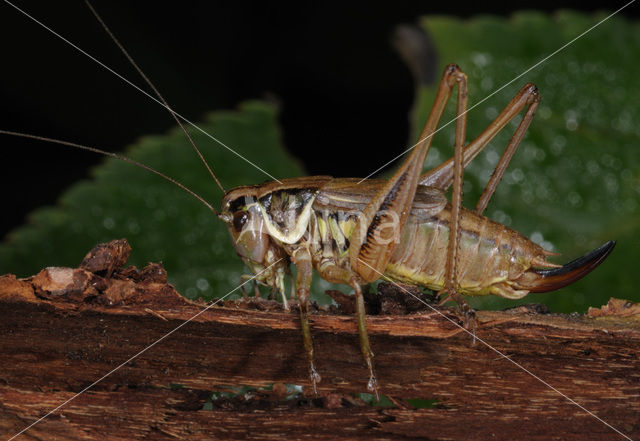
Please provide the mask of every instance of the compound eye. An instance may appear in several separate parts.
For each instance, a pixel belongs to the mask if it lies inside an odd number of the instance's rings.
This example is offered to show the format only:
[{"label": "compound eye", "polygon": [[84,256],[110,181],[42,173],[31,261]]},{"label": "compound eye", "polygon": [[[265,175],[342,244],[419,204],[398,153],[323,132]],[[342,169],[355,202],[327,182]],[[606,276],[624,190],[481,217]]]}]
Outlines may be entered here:
[{"label": "compound eye", "polygon": [[233,214],[233,223],[234,229],[238,232],[240,232],[246,223],[248,219],[248,214],[244,211],[239,211]]}]

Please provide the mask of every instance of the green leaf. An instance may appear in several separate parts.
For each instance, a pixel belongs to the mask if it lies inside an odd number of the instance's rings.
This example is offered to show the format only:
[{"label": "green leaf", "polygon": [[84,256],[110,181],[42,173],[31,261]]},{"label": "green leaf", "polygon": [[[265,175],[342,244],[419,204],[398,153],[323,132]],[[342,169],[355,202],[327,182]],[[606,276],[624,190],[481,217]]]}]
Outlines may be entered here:
[{"label": "green leaf", "polygon": [[[494,298],[474,299],[474,305],[481,308],[496,308],[534,302],[546,303],[555,311],[584,311],[590,305],[600,306],[612,296],[638,301],[637,249],[640,244],[640,142],[640,90],[637,86],[637,61],[640,57],[640,27],[620,17],[613,17],[468,112],[467,142],[478,135],[527,82],[538,85],[542,100],[534,121],[518,150],[485,214],[515,229],[551,250],[563,254],[555,260],[564,264],[611,239],[619,241],[611,256],[591,274],[576,284],[556,292],[530,295],[518,302]],[[439,72],[450,62],[458,64],[469,77],[469,107],[474,105],[604,18],[606,14],[590,15],[565,11],[551,17],[535,12],[518,13],[511,18],[479,17],[469,21],[446,17],[423,17],[420,25],[433,37],[440,61]],[[465,171],[465,206],[473,207],[514,129],[513,125],[506,128]],[[419,90],[412,119],[415,140],[424,123],[435,97],[435,85],[423,85]],[[452,156],[454,123],[434,136],[434,148],[427,161],[427,169]],[[454,118],[455,102],[452,98],[444,123]]]},{"label": "green leaf", "polygon": [[[562,254],[560,263],[574,258],[612,238],[619,243],[607,261],[585,279],[559,292],[529,296],[519,302],[490,298],[474,304],[486,309],[543,301],[557,311],[585,310],[587,306],[603,304],[611,296],[640,300],[635,259],[640,242],[637,232],[640,224],[639,116],[636,60],[640,57],[640,33],[637,25],[616,16],[469,112],[468,119],[469,139],[481,132],[527,81],[538,84],[543,100],[531,127],[487,211],[488,215]],[[79,183],[62,196],[58,207],[39,210],[31,215],[29,224],[13,232],[0,247],[0,273],[12,272],[25,277],[46,266],[76,266],[94,244],[125,236],[134,248],[130,262],[140,267],[148,261],[164,261],[171,282],[187,297],[223,295],[238,285],[244,267],[233,251],[225,226],[203,206],[181,190],[154,175],[122,162],[110,160],[95,170],[95,180]],[[511,19],[481,17],[464,21],[447,17],[425,17],[420,23],[432,36],[439,53],[440,73],[446,63],[457,62],[468,75],[470,107],[605,17],[563,12],[553,17],[530,12],[516,15]],[[218,112],[207,118],[202,127],[277,178],[303,175],[301,167],[282,150],[273,108],[265,103],[246,103],[236,112]],[[178,129],[165,136],[149,136],[130,149],[127,155],[180,180],[217,206],[221,195]],[[198,132],[191,132],[226,188],[263,182],[270,179]],[[465,206],[473,206],[494,164],[511,135],[507,129],[490,146],[465,172]],[[427,163],[430,168],[452,154],[453,125],[437,134]],[[414,133],[419,132],[433,101],[434,87],[422,86],[418,91],[413,119]],[[319,297],[328,284],[315,276],[313,294]],[[444,122],[454,117],[452,104]]]},{"label": "green leaf", "polygon": [[[32,275],[47,266],[77,266],[85,254],[97,243],[124,237],[129,241],[133,249],[129,263],[141,267],[150,261],[162,261],[168,272],[169,279],[181,293],[191,298],[202,297],[206,299],[225,294],[240,283],[244,265],[235,254],[225,225],[202,204],[179,188],[153,174],[120,160],[108,159],[94,170],[94,180],[77,183],[62,196],[56,207],[40,209],[33,213],[28,224],[12,232],[0,247],[0,273],[12,272],[22,276]],[[272,106],[259,102],[250,102],[242,105],[238,112],[217,112],[208,116],[200,126],[277,178],[303,175],[301,166],[283,150],[276,122],[276,112]],[[177,179],[218,207],[222,195],[180,130],[176,128],[164,136],[147,136],[126,151],[125,155]],[[270,179],[214,142],[198,131],[190,129],[190,133],[221,181],[229,188],[250,183],[258,184]]]}]

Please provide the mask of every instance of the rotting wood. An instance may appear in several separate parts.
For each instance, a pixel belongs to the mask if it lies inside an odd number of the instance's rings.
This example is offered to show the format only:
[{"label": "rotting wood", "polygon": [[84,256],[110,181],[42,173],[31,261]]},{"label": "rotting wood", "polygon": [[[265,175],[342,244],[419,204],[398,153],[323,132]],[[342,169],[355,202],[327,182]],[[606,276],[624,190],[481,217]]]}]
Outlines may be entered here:
[{"label": "rotting wood", "polygon": [[[98,440],[247,438],[268,439],[285,432],[288,439],[408,439],[625,439],[481,343],[472,344],[469,336],[441,316],[386,288],[371,298],[372,315],[367,318],[382,393],[395,407],[368,406],[354,395],[366,391],[367,374],[359,349],[355,317],[334,308],[312,314],[313,334],[320,374],[319,396],[308,395],[307,370],[297,312],[284,312],[276,302],[251,299],[212,307],[16,439]],[[151,264],[143,270],[114,267],[113,261],[129,254],[123,243],[111,244],[112,253],[101,251],[106,262],[84,261],[80,269],[49,269],[23,281],[9,275],[0,277],[0,432],[6,440],[202,310],[206,305],[184,299],[167,282],[161,265]],[[534,308],[478,312],[478,336],[633,439],[640,439],[640,317],[638,304],[613,299],[604,308],[591,310],[587,316],[566,316],[536,313]],[[306,391],[287,400],[283,384],[302,384]],[[433,407],[416,409],[413,399],[432,400]],[[348,311],[349,299],[335,295]],[[228,394],[241,386],[251,387],[236,395]],[[212,400],[211,391],[226,392]],[[446,309],[442,311],[456,321],[456,316]]]}]

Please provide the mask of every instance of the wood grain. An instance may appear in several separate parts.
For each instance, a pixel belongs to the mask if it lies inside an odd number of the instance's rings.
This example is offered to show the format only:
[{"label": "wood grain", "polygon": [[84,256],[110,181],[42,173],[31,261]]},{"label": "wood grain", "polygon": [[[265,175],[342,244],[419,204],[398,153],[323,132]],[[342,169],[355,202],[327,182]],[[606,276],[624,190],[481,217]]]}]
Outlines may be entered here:
[{"label": "wood grain", "polygon": [[[19,440],[270,439],[286,434],[287,439],[479,439],[591,439],[626,439],[485,345],[430,309],[404,308],[393,294],[382,292],[372,301],[394,301],[393,314],[370,315],[367,320],[381,391],[391,407],[369,406],[356,395],[366,391],[367,372],[359,349],[355,317],[337,310],[315,310],[311,317],[318,369],[322,377],[317,398],[308,390],[307,367],[296,311],[284,311],[274,302],[253,299],[211,307],[192,320],[206,305],[185,300],[169,285],[159,264],[140,271],[133,268],[116,269],[110,277],[82,269],[43,273],[23,281],[9,275],[0,277],[0,433],[8,439],[177,327],[182,327],[21,435]],[[633,439],[640,439],[640,307],[614,299],[607,306],[581,317],[535,313],[534,308],[479,312],[478,337]],[[304,385],[304,392],[286,399],[284,384]],[[432,400],[429,408],[417,408],[413,399]],[[458,320],[450,310],[441,310],[449,319]]]}]

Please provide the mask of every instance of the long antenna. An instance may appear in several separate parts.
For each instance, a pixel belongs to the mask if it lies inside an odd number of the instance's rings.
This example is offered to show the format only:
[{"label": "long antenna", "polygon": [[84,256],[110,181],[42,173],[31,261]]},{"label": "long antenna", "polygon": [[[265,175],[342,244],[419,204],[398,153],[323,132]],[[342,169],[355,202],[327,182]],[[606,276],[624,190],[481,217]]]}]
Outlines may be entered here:
[{"label": "long antenna", "polygon": [[4,130],[0,130],[0,134],[3,134],[42,141],[56,144],[68,146],[112,157],[137,166],[153,173],[176,185],[197,199],[202,203],[217,216],[220,213],[215,208],[202,197],[178,181],[162,173],[147,165],[125,156],[97,148],[75,143],[51,138],[17,132]]},{"label": "long antenna", "polygon": [[155,86],[136,63],[112,32],[88,0],[84,0],[87,6],[112,40],[118,47],[138,73],[149,86],[157,97],[161,100],[164,105],[169,111],[186,136],[201,160],[218,186],[224,194],[226,191],[219,180],[214,173],[191,137],[173,110]]}]

